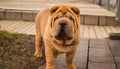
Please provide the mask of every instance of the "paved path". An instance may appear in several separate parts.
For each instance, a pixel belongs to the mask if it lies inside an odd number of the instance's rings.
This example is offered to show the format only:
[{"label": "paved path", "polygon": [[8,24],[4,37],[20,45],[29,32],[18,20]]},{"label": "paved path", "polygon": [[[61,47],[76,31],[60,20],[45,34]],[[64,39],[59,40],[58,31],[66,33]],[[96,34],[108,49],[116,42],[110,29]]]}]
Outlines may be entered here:
[{"label": "paved path", "polygon": [[[82,37],[81,42],[77,49],[75,59],[74,57],[74,61],[73,61],[77,68],[78,69],[120,69],[120,41],[116,40],[102,39],[83,39]],[[56,60],[56,69],[67,69],[66,67],[65,58],[65,54],[61,54],[63,55],[59,55]],[[45,69],[45,66],[42,68],[40,69]]]}]

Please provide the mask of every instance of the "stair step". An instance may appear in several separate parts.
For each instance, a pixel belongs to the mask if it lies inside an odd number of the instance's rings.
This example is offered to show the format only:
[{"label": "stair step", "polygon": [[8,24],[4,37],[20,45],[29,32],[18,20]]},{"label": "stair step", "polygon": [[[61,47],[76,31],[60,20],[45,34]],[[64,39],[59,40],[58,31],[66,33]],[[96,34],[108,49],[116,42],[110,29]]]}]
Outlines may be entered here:
[{"label": "stair step", "polygon": [[[0,13],[0,19],[16,20],[24,20],[31,21],[35,21],[35,18],[38,12],[42,10],[41,9],[46,7],[50,7],[58,3],[46,2],[42,2],[38,3],[37,1],[35,2],[31,2],[27,1],[29,2],[18,2],[20,3],[16,2],[1,2]],[[70,3],[65,2],[64,4],[71,4],[79,7],[80,8],[81,24],[94,25],[117,25],[117,21],[115,19],[115,14],[106,10],[107,9],[102,8],[99,6],[95,4],[87,3],[76,2],[75,4],[75,2],[73,3],[70,2]],[[16,5],[17,4],[19,5]]]},{"label": "stair step", "polygon": [[109,36],[110,39],[115,40],[120,40],[120,33],[110,33]]}]

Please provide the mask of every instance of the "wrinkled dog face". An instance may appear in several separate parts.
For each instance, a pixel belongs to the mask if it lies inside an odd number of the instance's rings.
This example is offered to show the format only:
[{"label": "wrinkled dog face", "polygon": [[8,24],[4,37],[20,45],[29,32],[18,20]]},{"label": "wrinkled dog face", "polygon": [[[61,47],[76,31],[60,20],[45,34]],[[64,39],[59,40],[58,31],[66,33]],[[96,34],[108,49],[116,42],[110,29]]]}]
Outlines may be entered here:
[{"label": "wrinkled dog face", "polygon": [[78,27],[77,23],[78,25],[78,20],[80,12],[78,8],[74,6],[62,6],[56,5],[58,6],[53,6],[50,10],[50,17],[52,17],[51,21],[50,26],[51,27],[53,32],[53,36],[57,41],[61,41],[65,43],[67,41],[69,41],[73,39],[74,38],[74,34],[76,31]]}]

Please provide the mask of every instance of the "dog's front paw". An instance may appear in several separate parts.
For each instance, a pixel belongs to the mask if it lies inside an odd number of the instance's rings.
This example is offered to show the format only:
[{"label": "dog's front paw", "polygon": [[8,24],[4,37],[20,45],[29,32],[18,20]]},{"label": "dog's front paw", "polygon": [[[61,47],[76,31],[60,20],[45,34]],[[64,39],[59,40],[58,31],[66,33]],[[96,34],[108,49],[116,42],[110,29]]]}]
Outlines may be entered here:
[{"label": "dog's front paw", "polygon": [[34,54],[35,57],[42,57],[42,53],[40,51],[36,51]]},{"label": "dog's front paw", "polygon": [[46,68],[44,69],[55,69],[54,66],[46,66]]},{"label": "dog's front paw", "polygon": [[75,65],[73,64],[69,64],[68,67],[68,69],[76,69]]}]

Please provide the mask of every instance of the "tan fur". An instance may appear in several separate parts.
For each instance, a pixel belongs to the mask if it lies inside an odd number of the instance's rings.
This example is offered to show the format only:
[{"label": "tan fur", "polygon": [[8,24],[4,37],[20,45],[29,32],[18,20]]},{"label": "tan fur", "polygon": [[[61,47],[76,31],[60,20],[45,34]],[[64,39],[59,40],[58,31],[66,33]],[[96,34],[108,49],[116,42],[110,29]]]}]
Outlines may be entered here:
[{"label": "tan fur", "polygon": [[[62,53],[66,53],[66,60],[68,68],[69,69],[76,69],[76,68],[72,62],[75,54],[76,49],[80,41],[80,22],[79,9],[77,7],[68,5],[56,5],[50,8],[42,9],[44,10],[40,11],[36,17],[36,43],[35,41],[36,46],[36,50],[34,55],[37,57],[42,57],[42,54],[40,48],[42,44],[42,40],[44,42],[45,46],[46,62],[46,69],[54,69],[55,63],[55,59],[57,56],[58,55]],[[65,12],[64,10],[60,12],[64,13],[62,14],[66,13],[66,17],[67,16],[69,17],[68,15],[70,14],[74,19],[76,23],[75,23],[74,27],[73,24],[68,23],[69,27],[68,25],[68,29],[70,29],[74,32],[71,32],[71,33],[73,37],[71,40],[66,41],[67,45],[68,44],[72,43],[70,42],[74,40],[77,42],[74,45],[65,47],[57,45],[58,44],[54,43],[54,40],[58,42],[59,43],[63,42],[59,40],[57,40],[53,37],[55,32],[53,29],[55,28],[56,30],[56,28],[59,29],[56,26],[58,25],[54,25],[51,29],[52,18],[53,20],[55,15],[56,17],[57,13],[59,17],[60,16],[62,15],[55,10],[57,9],[61,10],[67,8],[67,11]],[[68,21],[67,18],[65,19],[66,18],[62,18],[60,19],[64,19],[67,21],[70,22],[69,18]],[[52,24],[56,24],[58,23],[54,23]]]}]

